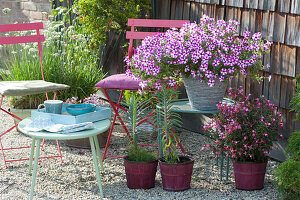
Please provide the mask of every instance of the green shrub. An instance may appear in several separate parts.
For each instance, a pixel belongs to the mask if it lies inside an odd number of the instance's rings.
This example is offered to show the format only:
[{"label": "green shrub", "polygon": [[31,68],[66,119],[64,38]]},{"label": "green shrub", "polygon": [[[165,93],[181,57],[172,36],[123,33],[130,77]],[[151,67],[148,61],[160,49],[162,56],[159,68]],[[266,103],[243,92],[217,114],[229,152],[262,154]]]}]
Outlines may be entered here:
[{"label": "green shrub", "polygon": [[292,154],[298,152],[300,152],[300,130],[295,132],[294,132],[288,140],[289,144],[286,149],[286,152]]},{"label": "green shrub", "polygon": [[287,152],[292,156],[289,159],[282,163],[280,165],[276,170],[274,173],[278,187],[278,191],[280,196],[281,194],[283,199],[291,200],[298,199],[300,195],[300,131],[295,131],[289,139],[289,144],[287,148]]},{"label": "green shrub", "polygon": [[100,44],[105,44],[106,40],[106,33],[109,31],[114,31],[118,32],[123,31],[127,28],[127,20],[130,18],[138,18],[141,14],[141,10],[145,9],[146,13],[150,8],[151,0],[78,0],[74,5],[75,10],[80,16],[82,20],[82,23],[85,29],[85,34],[91,36],[93,45],[97,46]]},{"label": "green shrub", "polygon": [[[70,97],[78,97],[79,99],[83,99],[96,92],[94,85],[105,76],[98,67],[98,57],[89,50],[89,40],[83,33],[83,28],[78,23],[78,17],[75,16],[71,23],[66,23],[67,17],[65,16],[69,15],[69,9],[60,7],[54,10],[51,19],[44,30],[44,32],[47,41],[42,44],[43,52],[43,64],[45,79],[47,81],[66,84],[70,86],[70,89],[59,91],[57,98],[64,101]],[[27,80],[41,80],[42,77],[39,58],[36,46],[38,44],[21,44],[19,45],[9,45],[3,46],[2,55],[10,59],[2,59],[7,70],[1,70],[0,74],[4,80],[10,81]],[[42,103],[45,99],[45,95],[32,95],[17,98],[13,98],[11,102],[15,108],[17,106],[20,108],[36,108],[38,104]],[[64,21],[54,21],[59,16],[63,16]],[[20,34],[31,34],[24,32]]]},{"label": "green shrub", "polygon": [[296,78],[297,83],[296,88],[295,95],[292,99],[290,103],[290,104],[292,107],[291,111],[295,111],[296,113],[296,119],[299,120],[300,120],[300,76],[299,74]]}]

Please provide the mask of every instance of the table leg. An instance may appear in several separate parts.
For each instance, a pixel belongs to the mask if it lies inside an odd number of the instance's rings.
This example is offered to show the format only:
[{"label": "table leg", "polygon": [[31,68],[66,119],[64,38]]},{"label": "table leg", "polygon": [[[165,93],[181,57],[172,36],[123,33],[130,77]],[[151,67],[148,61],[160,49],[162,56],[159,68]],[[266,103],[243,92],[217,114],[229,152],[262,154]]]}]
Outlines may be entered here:
[{"label": "table leg", "polygon": [[39,155],[40,151],[40,147],[41,139],[37,139],[37,143],[36,148],[37,146],[35,153],[34,164],[32,178],[31,184],[30,199],[31,200],[33,199],[34,191],[34,190],[36,179],[37,168]]},{"label": "table leg", "polygon": [[33,157],[35,145],[36,139],[35,137],[32,138],[31,149],[29,161],[29,167],[28,174],[30,175],[31,174],[32,166]]},{"label": "table leg", "polygon": [[227,156],[226,159],[227,159],[226,162],[227,162],[226,169],[226,182],[228,182],[229,166],[229,156]]},{"label": "table leg", "polygon": [[96,173],[97,180],[99,188],[101,198],[105,197],[103,196],[102,185],[99,169],[96,153],[94,141],[93,136],[92,136],[90,137],[89,138],[89,139],[91,147],[93,158],[94,165]]},{"label": "table leg", "polygon": [[100,147],[99,149],[99,144],[97,136],[94,136],[94,140],[97,152],[98,159],[100,163],[100,167],[103,172],[104,170],[103,163],[101,158]]},{"label": "table leg", "polygon": [[223,154],[220,158],[220,179],[222,182],[223,174],[223,169],[224,161],[223,163],[224,159]]},{"label": "table leg", "polygon": [[160,126],[159,125],[161,121],[161,115],[159,114],[157,114],[157,118],[159,122],[157,126],[159,127],[157,127],[158,129],[158,138],[157,136],[159,151],[159,158],[162,158],[163,156],[162,140],[162,131]]}]

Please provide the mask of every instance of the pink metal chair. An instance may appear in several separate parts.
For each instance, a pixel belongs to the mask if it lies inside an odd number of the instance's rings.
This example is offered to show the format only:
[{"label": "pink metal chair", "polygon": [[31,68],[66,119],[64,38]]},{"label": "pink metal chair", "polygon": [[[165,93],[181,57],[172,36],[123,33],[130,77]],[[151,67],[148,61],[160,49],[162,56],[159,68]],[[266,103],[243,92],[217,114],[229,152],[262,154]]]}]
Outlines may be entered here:
[{"label": "pink metal chair", "polygon": [[[116,74],[108,77],[102,80],[95,85],[95,88],[102,89],[106,97],[115,113],[110,131],[109,133],[102,160],[104,161],[106,157],[124,157],[122,156],[112,155],[108,155],[107,152],[114,127],[116,119],[118,118],[128,137],[129,136],[129,132],[124,123],[121,117],[118,112],[120,110],[127,111],[127,109],[121,105],[121,101],[125,90],[138,91],[139,87],[139,81],[135,80],[130,77],[126,76],[126,74]],[[159,29],[168,28],[179,28],[185,23],[189,23],[189,20],[168,20],[146,19],[128,19],[128,25],[132,29],[126,33],[126,39],[129,39],[129,46],[128,53],[129,57],[132,55],[133,43],[134,40],[140,40],[158,33],[159,32],[143,32],[134,30],[137,27],[154,27]],[[107,90],[121,90],[120,95],[117,103],[113,102]],[[179,142],[179,147],[183,153],[186,153],[181,144]],[[141,144],[139,145],[153,146],[157,147],[157,145]],[[146,122],[148,122],[147,118],[142,121],[139,124]],[[153,114],[151,112],[148,117]]]},{"label": "pink metal chair", "polygon": [[[45,41],[44,35],[41,34],[40,31],[43,27],[43,23],[39,23],[10,24],[0,25],[0,32],[4,32],[29,31],[36,31],[35,35],[18,36],[14,36],[0,37],[0,45],[14,44],[31,43],[38,43],[38,49],[40,60],[41,66],[42,80],[24,81],[0,81],[0,110],[9,115],[13,118],[17,119],[21,121],[22,119],[15,115],[9,112],[2,107],[3,101],[6,96],[20,96],[44,93],[46,93],[47,100],[48,98],[47,92],[54,92],[54,99],[56,98],[57,90],[66,89],[70,87],[63,84],[58,84],[50,82],[46,82],[44,76],[42,58],[42,49],[41,42]],[[4,148],[2,143],[1,138],[9,132],[13,130],[18,124],[17,124],[0,134],[0,149],[2,153],[5,167],[6,169],[7,167],[6,163],[17,161],[29,160],[29,158],[21,159],[6,159],[5,155],[5,151],[19,149],[30,148],[30,146],[24,147],[18,147]],[[63,163],[58,140],[57,142],[59,154],[58,156],[40,157],[40,158],[50,158],[59,157]]]}]

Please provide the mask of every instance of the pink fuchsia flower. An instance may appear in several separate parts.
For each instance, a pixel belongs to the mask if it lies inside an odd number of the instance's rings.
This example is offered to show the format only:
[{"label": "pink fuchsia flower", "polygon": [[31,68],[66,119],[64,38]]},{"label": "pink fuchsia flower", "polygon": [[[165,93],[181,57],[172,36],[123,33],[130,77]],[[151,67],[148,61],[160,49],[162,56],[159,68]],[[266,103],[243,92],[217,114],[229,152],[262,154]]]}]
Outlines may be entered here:
[{"label": "pink fuchsia flower", "polygon": [[[228,154],[232,159],[243,161],[263,161],[264,157],[263,152],[269,152],[272,147],[272,142],[278,139],[280,127],[282,123],[280,115],[277,111],[276,106],[269,101],[262,97],[254,99],[251,95],[244,95],[242,88],[236,89],[229,88],[229,96],[236,102],[231,105],[219,103],[217,106],[219,113],[214,120],[215,121],[209,123],[205,130],[207,132],[213,132],[217,131],[217,134],[213,134],[214,138],[211,148],[215,151],[220,148],[224,154]],[[232,151],[236,152],[234,157]]]}]

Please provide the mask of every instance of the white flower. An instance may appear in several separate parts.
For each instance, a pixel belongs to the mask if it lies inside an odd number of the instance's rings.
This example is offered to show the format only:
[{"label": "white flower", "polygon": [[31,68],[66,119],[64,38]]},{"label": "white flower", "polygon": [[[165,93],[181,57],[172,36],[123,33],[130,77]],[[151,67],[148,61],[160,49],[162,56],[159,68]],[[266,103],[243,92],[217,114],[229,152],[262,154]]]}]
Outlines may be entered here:
[{"label": "white flower", "polygon": [[31,48],[30,47],[29,52],[34,52],[39,51],[35,48]]},{"label": "white flower", "polygon": [[7,14],[12,10],[9,8],[5,8],[3,10],[2,8],[2,12],[5,14]]},{"label": "white flower", "polygon": [[269,82],[271,81],[272,76],[270,75],[267,77]]}]

